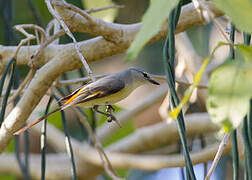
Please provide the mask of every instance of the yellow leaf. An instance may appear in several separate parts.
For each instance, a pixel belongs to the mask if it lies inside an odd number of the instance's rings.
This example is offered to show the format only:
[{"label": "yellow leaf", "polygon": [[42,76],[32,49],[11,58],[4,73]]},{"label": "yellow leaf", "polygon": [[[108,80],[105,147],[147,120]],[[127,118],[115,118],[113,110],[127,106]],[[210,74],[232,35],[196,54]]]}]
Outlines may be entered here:
[{"label": "yellow leaf", "polygon": [[170,112],[170,115],[172,119],[176,119],[181,110],[182,109],[178,107],[174,109]]}]

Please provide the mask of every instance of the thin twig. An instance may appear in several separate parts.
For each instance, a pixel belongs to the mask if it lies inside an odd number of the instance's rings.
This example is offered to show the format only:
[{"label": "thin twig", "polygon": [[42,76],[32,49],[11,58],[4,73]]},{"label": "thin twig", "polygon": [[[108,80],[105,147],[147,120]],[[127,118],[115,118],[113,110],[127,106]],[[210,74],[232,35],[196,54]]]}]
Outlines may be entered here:
[{"label": "thin twig", "polygon": [[[85,77],[83,78],[79,78],[68,80],[60,80],[54,83],[54,86],[64,86],[78,84],[85,82],[87,82],[91,81],[91,78],[89,77]],[[188,86],[192,85],[192,83],[186,82],[182,80],[176,80],[177,83],[183,85]],[[158,75],[154,75],[152,76],[160,80],[164,80],[167,78],[164,76]],[[108,75],[110,74],[100,74],[93,76],[97,79],[99,79]],[[203,85],[198,85],[197,88],[202,89],[208,89],[208,85],[205,85],[201,84]],[[50,43],[51,42],[59,35],[64,31],[60,31],[62,32],[57,33],[55,37],[55,38],[50,39]],[[15,89],[11,91],[10,94],[11,95],[15,93],[17,93],[18,89]],[[5,93],[4,91],[1,96],[2,98],[5,94]],[[22,91],[18,93],[20,94],[19,95],[23,93],[23,91]],[[49,44],[49,41],[46,43]],[[24,88],[23,90],[25,90]]]},{"label": "thin twig", "polygon": [[[10,95],[12,95],[17,92],[17,89],[13,89],[10,91]],[[3,91],[2,95],[1,93],[1,98],[5,96],[6,95],[6,91]],[[22,90],[21,95],[23,92]]]},{"label": "thin twig", "polygon": [[[31,68],[30,72],[28,74],[25,79],[19,87],[20,88],[11,91],[10,95],[12,95],[9,100],[8,103],[8,104],[12,102],[16,97],[23,93],[23,91],[25,87],[30,81],[32,78],[35,71],[35,69],[33,68]],[[52,42],[61,36],[65,34],[66,33],[62,30],[52,36],[51,38],[47,40],[42,44],[41,45],[34,55],[32,55],[31,59],[30,66],[33,67],[35,66],[31,65],[33,63],[43,50],[44,49]],[[21,32],[25,35],[27,36],[27,38],[22,40],[21,40],[20,44],[19,44],[14,56],[15,57],[17,58],[17,54],[21,47],[23,45],[33,39],[35,39],[35,36],[27,33],[23,28],[21,28],[23,26],[18,27],[17,30]],[[4,91],[3,94],[1,96],[2,98],[5,94],[5,92]]]},{"label": "thin twig", "polygon": [[15,92],[9,99],[7,104],[8,104],[15,100],[22,92],[26,86],[32,79],[33,75],[35,71],[36,70],[32,68],[29,72],[26,77],[23,81],[22,83]]},{"label": "thin twig", "polygon": [[86,13],[93,13],[105,10],[113,8],[122,8],[126,7],[123,5],[119,5],[114,4],[104,7],[92,9],[85,10]]},{"label": "thin twig", "polygon": [[[70,53],[59,53],[58,51],[54,51],[54,53],[45,51],[44,55],[50,54],[50,56],[45,56],[45,59],[38,61],[43,64],[49,61],[48,57],[52,58],[49,64],[47,64],[38,71],[32,82],[22,98],[20,100],[17,106],[9,113],[0,129],[0,151],[1,153],[13,137],[13,132],[20,128],[29,116],[39,102],[41,98],[46,92],[53,80],[57,78],[62,73],[81,67],[76,58],[72,53],[72,45],[64,46],[63,50]],[[110,28],[113,29],[119,29],[119,32],[127,32],[123,35],[124,39],[120,39],[120,43],[116,44],[106,41],[102,38],[95,38],[81,44],[83,50],[86,50],[87,55],[89,62],[99,60],[106,57],[120,53],[123,53],[128,46],[136,32],[137,32],[142,24],[134,24],[131,26],[128,25],[123,28]],[[176,33],[183,31],[197,24],[201,24],[203,22],[197,17],[189,15],[194,14],[195,10],[189,4],[186,9],[182,10],[181,17],[189,17],[185,20],[181,19],[178,24]],[[16,50],[16,47],[11,47],[5,48],[5,46],[1,46],[0,50],[1,56],[2,54],[1,66],[4,66],[13,55]],[[28,63],[26,52],[28,51],[26,46],[19,51],[21,52],[17,62],[18,65]],[[81,31],[86,24],[82,22],[78,23],[78,16],[71,16],[72,28],[78,27],[75,31]],[[224,14],[217,9],[216,9],[210,1],[208,4],[213,11],[218,16]],[[149,43],[151,43],[164,37],[165,33],[161,33],[168,29],[164,29]],[[56,49],[62,49],[62,46],[57,47],[53,46]],[[63,10],[61,15],[63,16],[65,12]],[[105,26],[101,26],[102,30]],[[36,94],[32,93],[36,90]],[[111,131],[110,127],[107,131]],[[103,48],[96,48],[98,47],[105,47]],[[77,24],[79,26],[73,26]],[[90,28],[88,32],[91,32]],[[45,82],[47,83],[40,83]]]},{"label": "thin twig", "polygon": [[[77,84],[90,81],[92,80],[88,77],[83,77],[85,78],[79,78],[68,80],[60,80],[58,83],[59,86],[63,86]],[[179,84],[183,85],[188,86],[192,85],[192,83],[181,80],[176,79],[178,80],[175,81]],[[166,76],[158,75],[150,75],[154,78],[158,80],[166,80]],[[197,85],[197,88],[202,89],[208,89],[208,85],[206,85],[200,84],[202,85]],[[110,74],[100,74],[98,75],[93,76],[98,79],[106,76]]]},{"label": "thin twig", "polygon": [[38,31],[39,30],[35,29],[35,33],[37,44],[40,44],[40,41]]},{"label": "thin twig", "polygon": [[67,9],[71,10],[79,14],[87,20],[91,25],[95,25],[97,23],[91,18],[93,17],[89,16],[87,12],[71,4],[70,4],[63,2],[55,1],[50,2],[54,5],[63,7]]},{"label": "thin twig", "polygon": [[31,60],[29,65],[32,67],[32,66],[36,66],[34,65],[37,59],[46,47],[54,41],[65,34],[65,31],[63,30],[61,30],[55,34],[48,39],[42,44],[40,46],[36,52],[31,56]]},{"label": "thin twig", "polygon": [[205,180],[210,180],[210,176],[211,176],[219,161],[228,142],[230,136],[229,132],[228,134],[225,134],[220,144],[217,152],[215,156],[214,161],[213,161],[211,166],[208,172],[206,178],[205,176]]},{"label": "thin twig", "polygon": [[31,40],[37,38],[33,35],[28,34],[28,37],[26,39],[22,39],[18,45],[14,55],[13,57],[16,59],[17,59],[17,55],[20,49],[23,45],[27,43]]},{"label": "thin twig", "polygon": [[116,175],[114,170],[109,160],[109,159],[105,153],[100,142],[99,141],[95,136],[95,135],[92,130],[92,129],[89,124],[86,120],[86,117],[82,114],[78,108],[73,108],[73,109],[76,113],[79,116],[80,120],[86,128],[86,129],[92,140],[94,144],[94,145],[98,152],[103,163],[104,168],[107,174],[114,180],[121,180],[121,178],[120,178]]},{"label": "thin twig", "polygon": [[54,10],[51,4],[51,1],[49,0],[45,0],[45,1],[47,5],[48,9],[52,15],[53,15],[55,19],[57,19],[68,36],[73,40],[74,46],[79,57],[80,57],[81,61],[83,64],[85,68],[88,73],[88,74],[92,80],[92,81],[96,81],[95,80],[92,74],[93,74],[89,66],[81,52],[80,48],[75,38],[71,32],[68,27],[60,16],[57,12],[57,11]]},{"label": "thin twig", "polygon": [[[56,86],[64,86],[78,84],[91,81],[91,78],[89,77],[82,77],[84,78],[79,78],[68,80],[59,80],[59,82],[57,84],[55,83]],[[109,74],[101,74],[93,76],[97,79],[99,79],[108,75]]]},{"label": "thin twig", "polygon": [[41,38],[41,42],[44,42],[46,39],[46,31],[45,33],[44,29],[37,25],[33,24],[20,24],[22,25],[18,25],[14,26],[14,30],[15,29],[22,33],[27,37],[29,37],[30,34],[28,33],[24,30],[25,28],[30,29],[34,29],[34,31],[38,30],[36,31],[40,32]]},{"label": "thin twig", "polygon": [[206,3],[201,0],[192,0],[193,3],[196,9],[199,13],[201,18],[205,20],[208,24],[211,20],[215,23],[214,24],[220,33],[224,37],[226,41],[232,45],[233,45],[233,41],[232,43],[229,38],[225,32],[225,31],[222,27],[220,23],[216,20],[214,14],[205,4]]},{"label": "thin twig", "polygon": [[58,21],[56,19],[52,19],[47,25],[45,29],[46,33],[47,39],[50,37],[50,33],[52,29],[54,26],[54,21]]},{"label": "thin twig", "polygon": [[[61,27],[59,22],[56,20],[54,20],[53,23],[54,27],[53,31],[53,35],[54,35],[61,31]],[[53,44],[59,44],[59,38],[56,39],[56,40],[51,43]]]},{"label": "thin twig", "polygon": [[[28,49],[30,45],[30,42],[31,40],[36,38],[38,36],[35,36],[26,32],[24,29],[25,28],[31,28],[35,30],[35,33],[37,29],[41,34],[41,41],[39,42],[44,42],[46,38],[46,34],[44,30],[40,27],[36,25],[30,24],[25,24],[21,25],[13,26],[15,27],[13,28],[25,35],[28,38],[21,40],[21,42],[19,44],[14,56],[15,59],[17,59],[17,54],[23,44],[28,43]],[[29,64],[32,69],[35,69],[35,67],[33,63],[32,57],[28,56],[29,57],[29,61],[28,66]],[[30,54],[29,52],[29,48],[28,51],[29,55]]]},{"label": "thin twig", "polygon": [[[53,30],[53,36],[55,36],[58,32],[63,31],[65,35],[65,33],[64,30],[61,30],[61,27],[59,23],[56,19],[51,20],[48,24],[47,24],[45,32],[46,32],[47,39],[48,41],[51,37],[52,38],[50,34],[50,33],[53,27],[54,32]],[[58,39],[53,42],[49,42],[52,44],[59,44],[59,39]]]},{"label": "thin twig", "polygon": [[38,10],[35,6],[32,0],[28,0],[28,5],[30,9],[34,19],[39,26],[43,27],[43,23],[40,15]]}]

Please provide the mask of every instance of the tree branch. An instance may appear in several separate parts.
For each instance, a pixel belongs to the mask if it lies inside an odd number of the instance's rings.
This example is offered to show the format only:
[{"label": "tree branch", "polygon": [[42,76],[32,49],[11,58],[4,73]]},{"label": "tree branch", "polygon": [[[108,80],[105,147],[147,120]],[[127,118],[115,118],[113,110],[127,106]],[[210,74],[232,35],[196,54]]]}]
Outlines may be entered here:
[{"label": "tree branch", "polygon": [[[59,153],[57,154],[47,154],[46,170],[46,174],[45,178],[50,180],[61,179],[71,179],[72,175],[70,170],[71,165],[68,157],[66,153]],[[1,155],[0,156],[0,174],[13,174],[22,177],[22,173],[18,164],[16,158],[14,154],[3,154]],[[29,162],[31,167],[29,170],[32,179],[40,179],[41,177],[41,155],[35,154],[31,154],[29,155],[30,159]],[[79,160],[77,159],[76,159],[78,175],[80,177],[82,177],[82,172],[86,172],[85,168],[82,167]]]},{"label": "tree branch", "polygon": [[[85,41],[79,42],[80,47],[82,52],[85,52],[85,57],[88,62],[95,61],[106,57],[125,52],[141,27],[141,23],[127,25],[112,23],[105,22],[99,19],[96,20],[103,22],[95,27],[99,29],[92,28],[89,26],[87,21],[81,16],[72,11],[60,8],[59,12],[61,16],[69,27],[71,31],[86,32],[96,36],[100,36],[106,37],[105,39],[101,37],[95,38]],[[190,28],[204,23],[195,9],[192,3],[182,8],[182,12],[177,26],[176,33],[179,33],[185,31]],[[41,66],[48,62],[62,50],[67,51],[69,49],[73,49],[74,43],[70,43],[65,45],[52,45],[46,48],[45,49],[38,60],[36,62],[36,66]],[[7,64],[9,60],[13,55],[16,49],[16,46],[0,46],[0,71]],[[17,61],[17,65],[27,65],[28,63],[27,53],[28,49],[27,47],[22,47],[18,56]],[[167,23],[165,23],[159,33],[151,39],[150,43],[166,38],[167,28]],[[222,12],[214,7],[212,2],[207,2],[206,4],[216,17],[222,16],[224,14]],[[33,55],[38,47],[38,46],[30,46],[30,51]],[[79,61],[78,56],[74,53],[72,51],[71,55],[75,54],[72,58],[69,56],[71,59],[75,58],[75,61]],[[76,68],[80,67],[82,63],[79,62]],[[104,40],[109,38],[109,41]],[[58,7],[57,10],[61,7]]]},{"label": "tree branch", "polygon": [[[0,151],[1,153],[13,137],[13,133],[23,125],[48,89],[52,85],[53,81],[63,73],[75,69],[80,68],[82,65],[76,52],[75,52],[73,44],[63,45],[64,46],[57,45],[53,45],[43,50],[48,54],[42,53],[41,57],[42,61],[34,62],[36,64],[42,64],[46,63],[43,67],[38,70],[26,91],[16,106],[7,117],[2,124],[0,131]],[[82,52],[85,52],[85,56],[88,62],[90,62],[124,52],[127,48],[137,32],[140,28],[140,24],[126,25],[110,24],[110,30],[116,31],[118,32],[113,35],[120,34],[120,43],[114,44],[116,43],[108,41],[101,37],[99,37],[79,43],[80,48]],[[189,5],[182,9],[181,19],[178,24],[177,33],[185,30],[202,22],[193,6]],[[0,55],[2,64],[1,68],[8,60],[5,58],[13,56],[13,52],[9,52],[17,48],[12,47],[0,47]],[[73,17],[70,15],[72,29],[78,30],[87,29],[82,26],[86,23],[77,15]],[[28,64],[27,51],[27,47],[21,48],[17,60],[20,65],[20,61],[24,64]],[[154,37],[150,42],[153,42],[161,39],[165,37],[166,31],[168,29],[162,29],[159,34]],[[59,13],[66,23],[70,23],[64,17],[64,15],[69,15],[68,10],[61,9]],[[213,7],[212,3],[208,3],[209,8],[213,8],[212,12],[217,16],[223,15],[220,11]],[[103,26],[104,30],[103,35],[114,33],[111,31],[107,31],[106,26]],[[29,49],[34,52],[38,46],[34,46]],[[101,34],[101,26],[99,31],[94,31],[94,33]],[[6,52],[6,48],[7,48],[8,53]],[[60,47],[62,51],[59,50]],[[75,25],[79,24],[79,26]]]}]

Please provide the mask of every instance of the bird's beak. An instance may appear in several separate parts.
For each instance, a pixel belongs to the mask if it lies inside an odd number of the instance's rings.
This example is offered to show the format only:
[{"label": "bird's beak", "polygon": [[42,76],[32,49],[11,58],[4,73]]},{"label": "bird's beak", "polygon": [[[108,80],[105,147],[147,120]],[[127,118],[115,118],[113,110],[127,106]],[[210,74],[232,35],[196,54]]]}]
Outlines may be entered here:
[{"label": "bird's beak", "polygon": [[155,80],[151,78],[147,79],[150,81],[148,82],[152,82],[151,83],[156,85],[160,85],[160,83]]}]

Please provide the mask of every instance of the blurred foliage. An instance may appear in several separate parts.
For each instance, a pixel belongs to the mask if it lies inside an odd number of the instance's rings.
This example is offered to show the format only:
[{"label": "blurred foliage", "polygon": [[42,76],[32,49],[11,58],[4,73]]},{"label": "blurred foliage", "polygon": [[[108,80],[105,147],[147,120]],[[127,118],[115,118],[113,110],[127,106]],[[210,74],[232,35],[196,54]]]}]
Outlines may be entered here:
[{"label": "blurred foliage", "polygon": [[192,85],[191,84],[184,93],[183,97],[178,106],[171,111],[170,113],[170,117],[175,120],[178,116],[184,106],[187,104],[191,97],[193,92],[197,87],[200,82],[204,72],[205,72],[206,68],[208,64],[211,59],[211,56],[209,56],[203,61],[201,66],[197,73],[194,76],[193,82]]},{"label": "blurred foliage", "polygon": [[[14,152],[15,149],[14,144],[15,146],[14,139],[12,139],[10,143],[8,145],[5,150],[5,152],[10,153],[10,152]],[[1,178],[0,177],[0,179],[1,179]]]},{"label": "blurred foliage", "polygon": [[19,178],[15,175],[0,175],[0,179],[3,180],[16,180]]},{"label": "blurred foliage", "polygon": [[[120,169],[116,171],[118,176],[121,177],[126,177],[129,171],[130,170],[124,169]],[[102,180],[102,178],[105,180],[111,180],[113,179],[106,174],[104,172],[101,176],[100,174],[100,177],[97,179]],[[127,180],[129,179],[127,178],[126,178]]]},{"label": "blurred foliage", "polygon": [[199,56],[204,57],[208,56],[209,54],[209,43],[210,35],[209,35],[213,26],[212,27],[212,23],[211,23],[207,25],[202,25],[194,27],[190,29],[186,32],[195,50],[198,54]]},{"label": "blurred foliage", "polygon": [[249,102],[252,96],[252,59],[252,48],[248,46],[241,45],[237,45],[239,50],[246,60],[242,59],[236,59],[232,61],[227,61],[215,69],[211,76],[209,88],[209,97],[207,103],[207,108],[212,120],[217,123],[222,125],[225,131],[229,132],[238,127],[243,119],[247,113],[249,109]]},{"label": "blurred foliage", "polygon": [[[117,8],[114,8],[110,9],[94,13],[91,13],[92,16],[102,19],[107,22],[113,22],[116,16],[117,16],[118,10]],[[115,4],[110,0],[82,0],[82,1],[84,5],[85,9],[92,9],[105,7],[110,5]]]},{"label": "blurred foliage", "polygon": [[[105,147],[127,136],[133,132],[134,132],[135,128],[134,126],[134,122],[131,120],[130,120],[125,124],[123,124],[123,128],[118,129],[115,133],[103,142],[103,146],[105,146]],[[118,125],[114,122],[108,123],[107,121],[107,117],[96,113],[96,121],[97,127],[99,127],[105,123],[107,123],[106,126],[116,126]],[[91,111],[88,109],[84,109],[83,107],[83,109],[85,113],[88,118],[89,124],[92,124]],[[122,109],[117,106],[113,106],[115,110],[114,112],[117,113],[122,110]],[[105,109],[105,107],[98,108],[104,111]]]},{"label": "blurred foliage", "polygon": [[[221,124],[229,131],[237,126],[248,110],[248,102],[252,95],[251,72],[252,66],[251,62],[252,58],[252,47],[238,46],[241,56],[237,56],[235,61],[226,62],[216,69],[211,76],[209,93],[208,108],[210,114],[213,120]],[[170,0],[153,0],[146,14],[143,18],[143,27],[138,35],[129,52],[128,56],[132,58],[137,56],[140,51],[136,64],[145,67],[146,70],[153,73],[161,72],[163,75],[162,60],[162,49],[163,41],[158,42],[148,45],[143,48],[144,44],[158,31],[162,23],[169,13],[172,8],[177,4],[178,0],[174,1]],[[252,24],[250,21],[252,18],[252,4],[251,0],[237,1],[239,0],[214,0],[215,4],[229,16],[238,29],[248,32],[252,32]],[[142,16],[149,4],[149,1],[139,0],[112,0],[115,3],[126,5],[124,9],[113,9],[104,11],[105,15],[96,15],[100,17],[110,16],[110,21],[114,20],[119,23],[135,23],[140,21]],[[9,22],[12,26],[18,24],[37,24],[37,23],[28,5],[28,0],[20,0],[18,1],[12,1],[12,8],[11,14],[13,18],[11,22]],[[188,34],[197,52],[204,57],[208,55],[208,49],[209,33],[211,29],[211,25],[204,25],[190,29]],[[105,147],[120,139],[132,133],[135,129],[133,121],[131,120],[126,124],[124,124],[124,128],[120,129],[107,140],[103,144]],[[67,2],[78,6],[78,7],[87,9],[107,6],[112,1],[82,0],[67,0]],[[48,11],[44,1],[31,0],[38,11],[44,26],[53,18]],[[61,114],[58,112],[48,118],[49,122],[59,129],[62,129]],[[83,136],[82,129],[77,125],[71,125],[71,134],[75,137],[79,139]],[[88,34],[73,32],[78,41],[88,39],[94,37]],[[0,45],[6,45],[4,32],[4,28],[0,28]],[[106,122],[107,117],[97,115],[97,127]],[[60,43],[64,43],[73,42],[66,35],[60,38]],[[7,147],[6,152],[14,152],[14,140]],[[0,179],[17,179],[12,175],[6,176],[0,174]],[[85,112],[91,124],[91,113],[89,109],[86,109]],[[27,73],[27,67],[22,67],[21,78]],[[0,22],[1,27],[6,26],[6,22],[3,21],[3,17],[1,15]],[[23,37],[18,33],[14,33],[15,39],[17,40]],[[119,171],[120,176],[125,176],[128,170]],[[0,10],[4,11],[3,4],[4,0],[0,0]],[[116,112],[121,110],[116,106]],[[191,2],[187,0],[183,3]],[[76,76],[76,72],[72,73]]]},{"label": "blurred foliage", "polygon": [[155,74],[160,74],[160,75],[164,74],[164,68],[162,68],[162,46],[164,42],[163,41],[159,41],[145,46],[141,52],[139,54],[137,58],[137,61],[134,61],[135,65],[140,67],[144,67],[144,69],[148,72]]},{"label": "blurred foliage", "polygon": [[[134,129],[134,124],[132,120],[130,120],[125,124],[123,124],[123,128],[118,129],[115,133],[103,142],[103,144],[105,147],[125,137],[134,132],[135,128]],[[113,125],[116,125],[114,122]]]},{"label": "blurred foliage", "polygon": [[[55,126],[57,129],[62,130],[63,128],[62,122],[61,119],[61,113],[59,112],[57,112],[51,115],[47,118],[47,121]],[[50,112],[56,109],[57,108],[50,108],[49,112]],[[44,114],[44,112],[42,112],[41,111],[40,116],[43,116]]]},{"label": "blurred foliage", "polygon": [[227,15],[231,18],[233,24],[240,30],[245,32],[252,33],[252,20],[251,22],[252,16],[252,4],[251,0],[241,0],[243,1],[237,0],[214,0],[215,5],[220,9]]},{"label": "blurred foliage", "polygon": [[143,17],[142,24],[142,26],[140,30],[137,34],[133,42],[129,48],[127,52],[127,60],[131,60],[136,57],[146,43],[159,31],[167,16],[178,3],[180,1],[176,0],[158,0],[160,1],[154,0],[150,5],[150,6],[146,12]]}]

